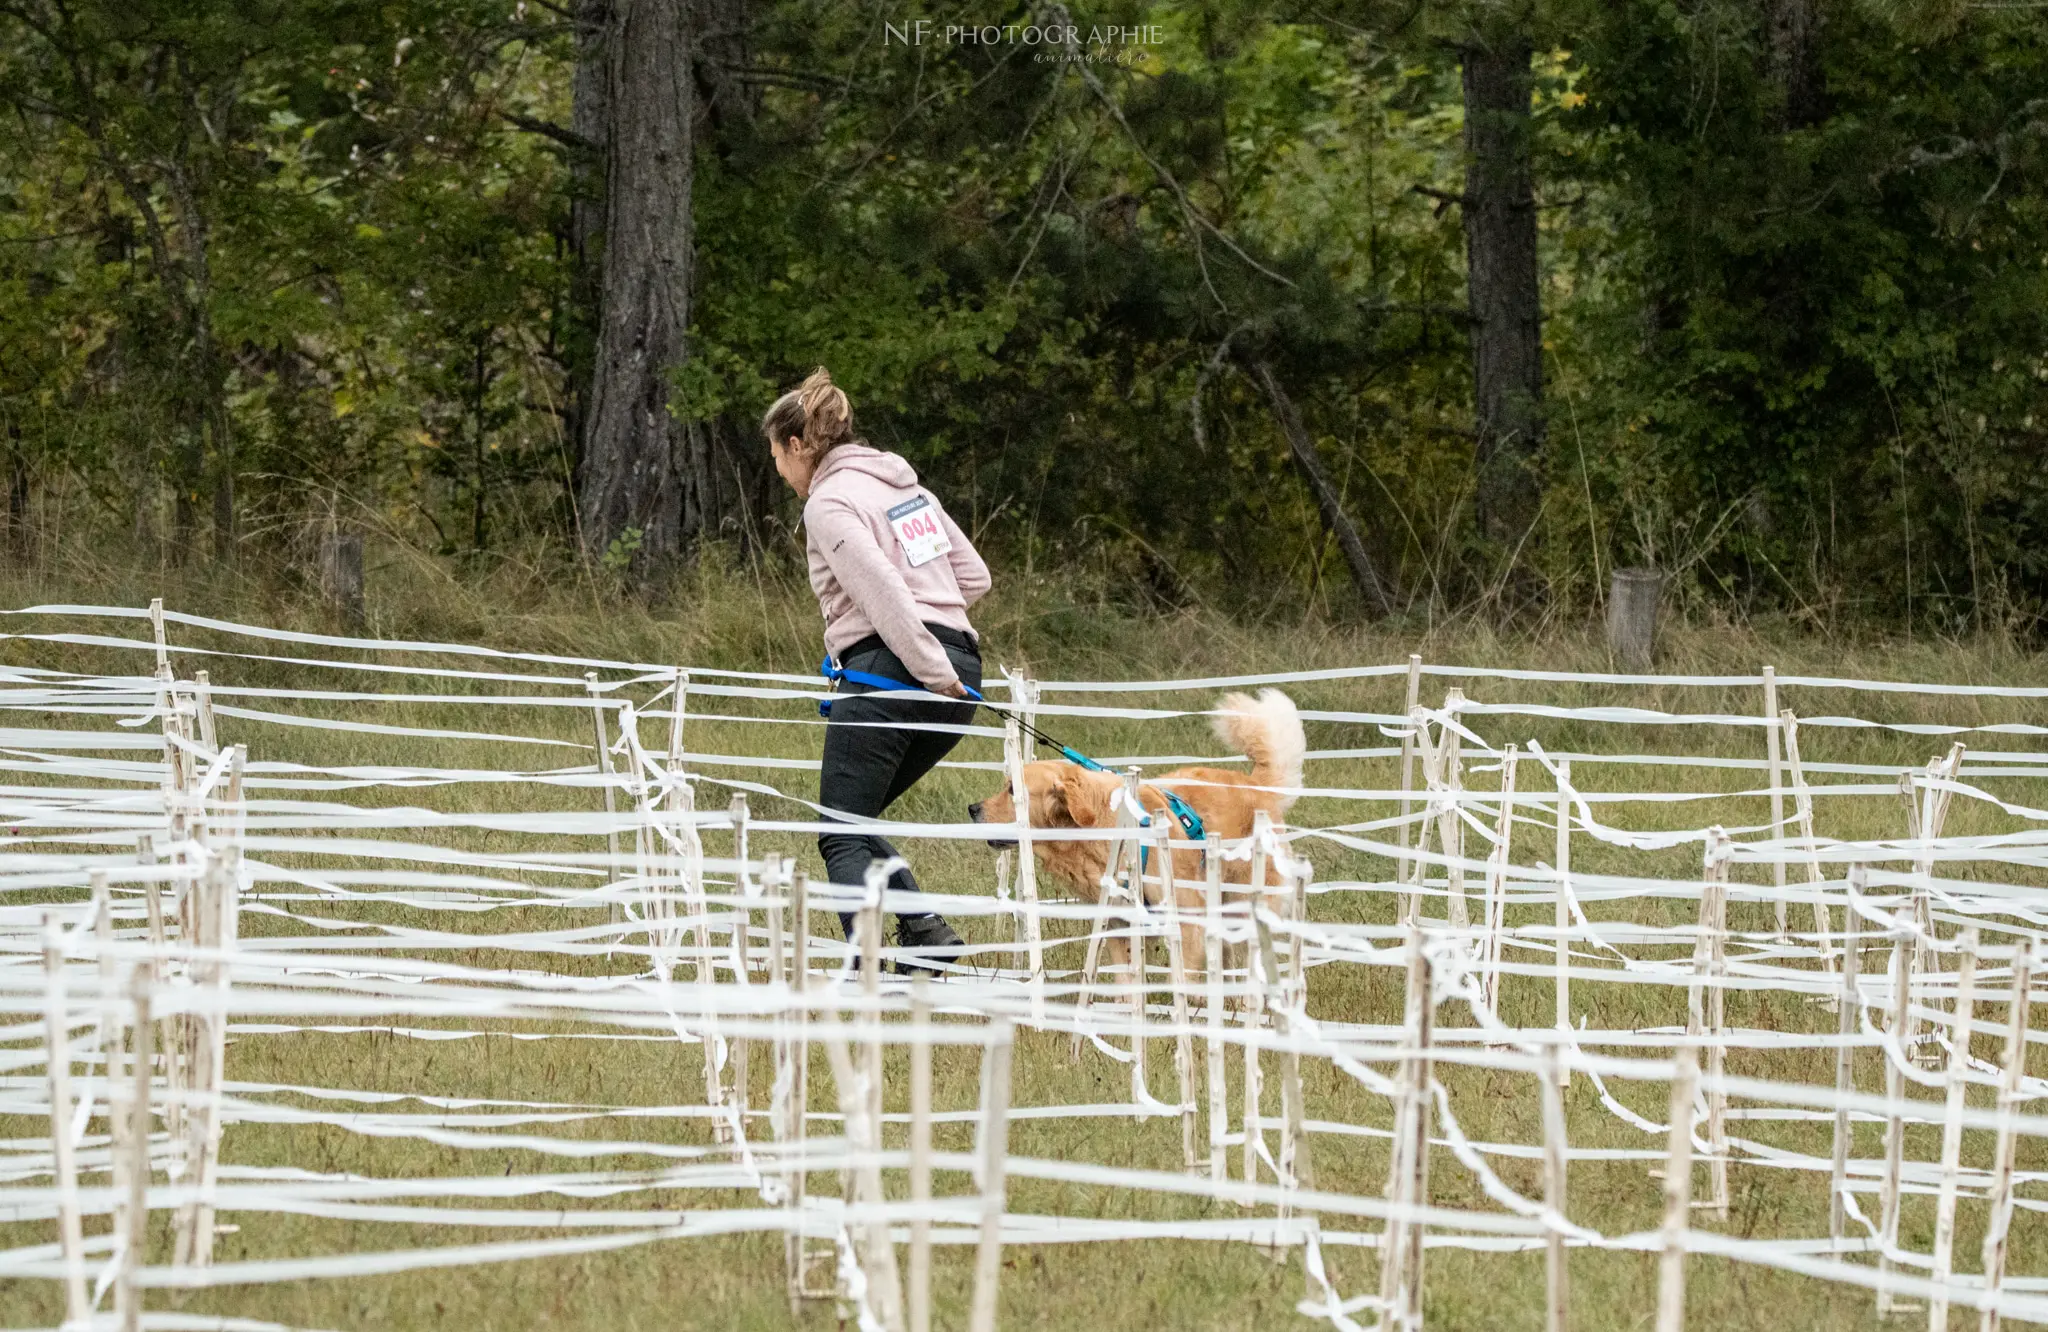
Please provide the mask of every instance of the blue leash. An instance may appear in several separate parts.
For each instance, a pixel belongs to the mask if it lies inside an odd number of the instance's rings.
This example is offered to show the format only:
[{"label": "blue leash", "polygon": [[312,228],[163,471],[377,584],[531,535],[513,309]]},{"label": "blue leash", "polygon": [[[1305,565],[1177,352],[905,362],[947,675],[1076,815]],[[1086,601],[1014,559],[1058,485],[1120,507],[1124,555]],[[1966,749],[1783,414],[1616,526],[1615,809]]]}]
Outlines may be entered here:
[{"label": "blue leash", "polygon": [[[901,691],[919,689],[923,687],[868,672],[849,670],[837,664],[829,654],[821,662],[819,674],[834,684],[845,681],[882,691]],[[1189,840],[1202,843],[1206,835],[1205,825],[1197,811],[1169,788],[1155,787],[1162,795],[1170,812]],[[1069,746],[1059,743],[1018,716],[1018,725],[1038,743],[1055,750],[1066,760],[1091,771],[1109,773],[1113,771]],[[829,718],[833,700],[828,698],[817,703],[820,716]],[[979,691],[963,685],[970,698],[979,703],[988,702]],[[1141,843],[1141,873],[1144,869],[1150,847]],[[1149,827],[1151,817],[1147,815],[1140,825]]]},{"label": "blue leash", "polygon": [[[821,661],[820,674],[833,684],[847,681],[877,690],[898,692],[923,689],[922,685],[900,681],[868,672],[849,670],[839,665],[828,655]],[[818,703],[819,716],[829,718],[833,699],[827,698]],[[986,701],[981,693],[963,685],[969,698],[978,703]]]}]

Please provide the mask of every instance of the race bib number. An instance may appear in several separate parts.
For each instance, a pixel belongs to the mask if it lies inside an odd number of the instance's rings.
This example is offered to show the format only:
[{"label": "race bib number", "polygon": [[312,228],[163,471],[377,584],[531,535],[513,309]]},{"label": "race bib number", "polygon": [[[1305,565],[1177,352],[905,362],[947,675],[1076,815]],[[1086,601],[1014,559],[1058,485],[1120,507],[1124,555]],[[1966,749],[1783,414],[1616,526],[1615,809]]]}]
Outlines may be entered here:
[{"label": "race bib number", "polygon": [[887,510],[887,516],[910,566],[918,567],[950,552],[952,547],[929,497],[919,496]]}]

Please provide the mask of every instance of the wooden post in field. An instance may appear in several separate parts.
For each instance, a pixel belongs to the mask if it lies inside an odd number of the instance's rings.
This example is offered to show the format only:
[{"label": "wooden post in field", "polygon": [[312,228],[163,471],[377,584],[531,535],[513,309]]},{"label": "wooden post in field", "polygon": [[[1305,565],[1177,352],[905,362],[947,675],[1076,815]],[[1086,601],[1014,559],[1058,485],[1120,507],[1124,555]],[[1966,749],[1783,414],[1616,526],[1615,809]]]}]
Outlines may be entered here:
[{"label": "wooden post in field", "polygon": [[1946,1286],[1953,1276],[1953,1254],[1967,1070],[1975,1002],[1975,970],[1980,937],[1978,929],[1970,928],[1958,935],[1957,992],[1952,1016],[1951,1041],[1946,1078],[1946,1099],[1936,1226],[1933,1245],[1931,1279],[1940,1288],[1929,1299],[1929,1332],[1947,1332],[1949,1303]]},{"label": "wooden post in field", "polygon": [[[728,814],[734,829],[735,897],[731,935],[736,986],[743,990],[751,985],[750,942],[752,911],[749,901],[754,895],[748,864],[748,802],[744,791],[732,795]],[[731,1049],[733,1079],[728,1099],[734,1141],[744,1140],[746,1133],[746,1122],[750,1107],[750,1040],[744,1036],[735,1036]]]},{"label": "wooden post in field", "polygon": [[43,955],[46,977],[45,1027],[46,1061],[53,1149],[54,1185],[57,1191],[60,1251],[65,1271],[66,1309],[64,1327],[82,1329],[89,1325],[91,1313],[86,1277],[81,1213],[71,1119],[73,1111],[70,1083],[72,1058],[69,1046],[69,1016],[65,993],[62,935],[55,913],[46,911],[42,915]]},{"label": "wooden post in field", "polygon": [[884,869],[886,862],[875,858],[866,869],[866,895],[856,917],[855,936],[858,942],[860,989],[868,1011],[863,1021],[869,1034],[863,1045],[865,1083],[869,1098],[869,1112],[875,1125],[876,1149],[880,1150],[883,1101],[883,1025],[879,993],[883,944],[882,905],[887,879]]},{"label": "wooden post in field", "polygon": [[1630,671],[1648,671],[1653,665],[1663,577],[1654,567],[1616,568],[1611,577],[1606,622],[1608,645],[1619,665]]},{"label": "wooden post in field", "polygon": [[1780,716],[1800,835],[1808,845],[1807,862],[1814,921],[1824,970],[1832,971],[1834,967],[1831,918],[1825,895],[1825,880],[1817,848],[1812,797],[1806,782],[1798,744],[1797,718],[1791,709],[1784,709]]},{"label": "wooden post in field", "polygon": [[[1043,936],[1031,835],[1032,821],[1029,790],[1024,777],[1029,743],[1017,719],[1006,724],[1005,757],[1016,816],[1017,889],[1029,969],[1028,983],[1034,1023],[1043,1023],[1045,1015]],[[1025,675],[1006,671],[1012,704],[1023,723],[1033,721],[1036,689]]]},{"label": "wooden post in field", "polygon": [[[1937,934],[1932,913],[1932,878],[1935,861],[1934,843],[1941,837],[1953,791],[1936,784],[1956,779],[1966,747],[1959,740],[1953,744],[1945,759],[1929,761],[1922,781],[1918,834],[1922,844],[1920,854],[1915,857],[1912,899],[1912,920],[1916,933],[1913,941],[1912,970],[1915,975],[1933,965],[1933,947]],[[1919,1019],[1908,1016],[1906,1043],[1909,1051],[1917,1050]],[[1938,1053],[1930,1049],[1915,1057],[1930,1067],[1938,1061]]]},{"label": "wooden post in field", "polygon": [[1162,902],[1166,915],[1166,936],[1175,1038],[1174,1056],[1178,1101],[1181,1110],[1184,1168],[1193,1173],[1200,1165],[1197,1144],[1198,1119],[1188,973],[1183,927],[1185,920],[1178,899],[1178,883],[1170,851],[1171,824],[1161,819],[1156,829],[1157,841],[1154,851],[1162,867]]},{"label": "wooden post in field", "polygon": [[1484,994],[1487,1007],[1498,1016],[1500,1000],[1503,936],[1506,930],[1505,910],[1506,880],[1510,865],[1517,756],[1517,747],[1511,743],[1504,751],[1501,770],[1500,805],[1488,867],[1485,907],[1485,937],[1481,953]]},{"label": "wooden post in field", "polygon": [[1428,1168],[1430,1151],[1431,1065],[1429,1052],[1433,1034],[1433,975],[1420,927],[1408,926],[1403,1062],[1386,1193],[1392,1205],[1382,1238],[1380,1296],[1384,1313],[1382,1326],[1412,1329],[1420,1327],[1424,1278],[1424,1222],[1421,1213],[1428,1203]]},{"label": "wooden post in field", "polygon": [[1225,995],[1223,972],[1223,925],[1221,875],[1221,837],[1211,830],[1206,837],[1204,862],[1206,871],[1204,932],[1207,1038],[1206,1042],[1210,1179],[1219,1186],[1227,1178],[1227,1116],[1226,1059],[1223,1038]]},{"label": "wooden post in field", "polygon": [[793,1028],[790,1056],[793,1064],[788,1095],[785,1152],[794,1163],[789,1172],[788,1206],[791,1224],[784,1240],[788,1297],[793,1315],[799,1313],[804,1299],[832,1299],[832,1290],[812,1291],[807,1283],[811,1259],[802,1225],[809,1176],[803,1165],[807,1134],[809,1051],[809,915],[807,871],[798,866],[791,877],[791,919],[790,982],[793,992]]},{"label": "wooden post in field", "polygon": [[1006,1208],[1007,1129],[1010,1105],[1013,1024],[1008,1017],[998,1017],[991,1023],[990,1040],[984,1056],[987,1066],[979,1135],[982,1212],[976,1253],[975,1276],[969,1325],[970,1332],[995,1332],[1001,1268],[1002,1226]]},{"label": "wooden post in field", "polygon": [[125,1147],[129,1157],[119,1219],[122,1248],[121,1265],[116,1285],[116,1315],[124,1332],[140,1332],[142,1299],[139,1277],[146,1258],[151,1123],[150,1096],[153,1059],[153,1029],[150,1015],[153,968],[146,962],[133,968],[130,990],[132,1009],[130,1060],[133,1074],[133,1087],[126,1107],[129,1117]]},{"label": "wooden post in field", "polygon": [[[1282,1057],[1283,1099],[1290,1127],[1289,1137],[1283,1147],[1282,1172],[1305,1187],[1314,1188],[1310,1148],[1306,1130],[1305,1096],[1300,1074],[1301,1057],[1298,1050],[1290,1049]],[[1306,860],[1296,858],[1292,916],[1297,928],[1287,959],[1285,1011],[1307,1017],[1306,929],[1308,889],[1314,869]],[[1290,1015],[1285,1028],[1291,1037],[1298,1028]]]},{"label": "wooden post in field", "polygon": [[1686,1241],[1691,1203],[1693,1101],[1698,1074],[1695,1050],[1688,1044],[1675,1051],[1676,1067],[1671,1088],[1669,1141],[1663,1189],[1665,1206],[1663,1219],[1656,1332],[1681,1332],[1684,1326]]},{"label": "wooden post in field", "polygon": [[[1846,1215],[1847,1164],[1852,1138],[1852,1121],[1846,1100],[1854,1085],[1854,1049],[1851,1041],[1857,1032],[1862,1008],[1860,993],[1860,939],[1853,927],[1853,912],[1846,920],[1842,944],[1842,986],[1838,1006],[1838,1046],[1836,1060],[1836,1108],[1834,1114],[1830,1214],[1830,1236],[1838,1252],[1845,1235]],[[1863,869],[1860,865],[1851,867],[1851,894],[1861,894]]]},{"label": "wooden post in field", "polygon": [[[874,1101],[864,1060],[857,1066],[848,1049],[848,1038],[839,1032],[823,1040],[834,1074],[850,1160],[841,1177],[847,1202],[871,1211],[886,1204],[880,1159],[882,1148],[881,1126],[874,1113]],[[858,1225],[860,1264],[867,1281],[868,1306],[878,1315],[887,1332],[906,1332],[901,1281],[889,1225],[876,1216]],[[835,1008],[835,1017],[842,1017],[845,1010]]]},{"label": "wooden post in field", "polygon": [[1694,959],[1694,979],[1688,990],[1688,1037],[1706,1039],[1708,1088],[1706,1093],[1711,1207],[1716,1220],[1726,1221],[1729,1196],[1726,1120],[1728,1096],[1721,1083],[1725,1072],[1726,889],[1730,841],[1718,825],[1707,832],[1703,892]]},{"label": "wooden post in field", "polygon": [[[616,801],[611,779],[614,771],[597,673],[592,671],[585,673],[586,691],[591,701],[596,753],[596,771],[600,774],[606,818],[606,836],[610,862],[611,886],[614,891],[621,874],[619,841],[616,826]],[[610,920],[616,925],[624,920],[623,905],[614,897],[610,909]]]},{"label": "wooden post in field", "polygon": [[216,720],[211,698],[209,672],[201,670],[194,672],[193,681],[195,712],[200,743],[207,749],[217,755],[219,751]]},{"label": "wooden post in field", "polygon": [[1544,1196],[1546,1208],[1555,1215],[1547,1220],[1546,1271],[1546,1332],[1567,1332],[1569,1303],[1568,1264],[1563,1225],[1567,1195],[1567,1143],[1565,1118],[1560,1088],[1564,1085],[1560,1041],[1545,1047],[1543,1065],[1538,1076],[1544,1134]]},{"label": "wooden post in field", "polygon": [[1461,811],[1463,790],[1462,769],[1462,738],[1453,724],[1466,700],[1462,688],[1447,689],[1443,707],[1447,719],[1440,732],[1438,751],[1442,789],[1439,796],[1445,803],[1439,818],[1439,846],[1446,858],[1447,920],[1453,930],[1462,931],[1469,928],[1470,923],[1463,864],[1465,841]]},{"label": "wooden post in field", "polygon": [[[1554,859],[1557,876],[1555,911],[1555,1024],[1560,1033],[1571,1032],[1570,997],[1570,957],[1569,938],[1571,922],[1569,877],[1571,854],[1571,769],[1569,760],[1559,760],[1556,769],[1557,811]],[[1569,1070],[1561,1059],[1556,1067],[1561,1086],[1568,1085]]]},{"label": "wooden post in field", "polygon": [[[1258,955],[1255,930],[1247,930],[1253,936],[1245,950],[1246,989],[1242,1015],[1246,1033],[1242,1088],[1244,1141],[1242,1147],[1242,1170],[1244,1182],[1251,1185],[1258,1180],[1258,1159],[1264,1143],[1262,1116],[1262,1073],[1258,1033],[1265,1024],[1266,992],[1274,978],[1265,970],[1263,958]],[[1271,823],[1266,810],[1255,811],[1250,842],[1250,874],[1246,905],[1247,926],[1253,924],[1264,901],[1267,884],[1267,847],[1271,839]]]},{"label": "wooden post in field", "polygon": [[[1406,884],[1410,868],[1406,855],[1411,839],[1412,793],[1419,722],[1417,718],[1422,660],[1420,654],[1409,654],[1404,712],[1408,728],[1403,732],[1401,754],[1401,821],[1399,828],[1399,843],[1403,854],[1397,862],[1397,882]],[[1419,911],[1419,891],[1411,890],[1403,894],[1400,920],[1403,925],[1416,923]]]},{"label": "wooden post in field", "polygon": [[[1778,707],[1775,668],[1767,664],[1762,671],[1765,704],[1764,716],[1770,777],[1771,838],[1781,841],[1785,836],[1783,803],[1784,795],[1783,761],[1780,711]],[[1784,857],[1773,856],[1775,932],[1778,938],[1784,939],[1788,931],[1788,907]]]},{"label": "wooden post in field", "polygon": [[364,546],[362,534],[330,525],[321,532],[317,556],[317,580],[321,598],[350,630],[360,630],[366,621],[365,594]]},{"label": "wooden post in field", "polygon": [[910,1194],[913,1207],[908,1283],[909,1332],[931,1332],[931,1287],[932,1087],[931,1004],[929,976],[919,971],[912,981],[909,1058],[910,1062]]},{"label": "wooden post in field", "polygon": [[2034,945],[2028,942],[2014,952],[2004,1062],[1997,1097],[1997,1134],[1991,1169],[1990,1210],[1982,1246],[1985,1292],[1980,1317],[1980,1332],[1997,1332],[2000,1322],[1996,1301],[2003,1285],[2008,1241],[2013,1213],[2013,1180],[2017,1141],[2014,1121],[2024,1074],[2031,999],[2030,982],[2037,959]]},{"label": "wooden post in field", "polygon": [[1881,1282],[1875,1295],[1879,1317],[1891,1316],[1896,1305],[1888,1282],[1898,1245],[1904,1144],[1903,1106],[1905,1097],[1903,1063],[1910,1057],[1906,1045],[1913,974],[1914,939],[1909,924],[1895,928],[1891,968],[1891,1023],[1885,1067],[1886,1106],[1885,1159],[1881,1198],[1880,1252],[1879,1267]]}]

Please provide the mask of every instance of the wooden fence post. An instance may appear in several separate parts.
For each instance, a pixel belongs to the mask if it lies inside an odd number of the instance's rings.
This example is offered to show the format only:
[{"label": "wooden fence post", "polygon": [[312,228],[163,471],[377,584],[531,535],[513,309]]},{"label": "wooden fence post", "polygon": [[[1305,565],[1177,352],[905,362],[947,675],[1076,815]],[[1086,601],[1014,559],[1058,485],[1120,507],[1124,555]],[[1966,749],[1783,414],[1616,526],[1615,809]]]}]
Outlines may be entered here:
[{"label": "wooden fence post", "polygon": [[1205,849],[1205,910],[1204,929],[1207,1041],[1206,1045],[1210,1174],[1212,1182],[1220,1185],[1227,1178],[1227,1112],[1226,1061],[1223,1033],[1225,1002],[1222,898],[1221,893],[1221,840],[1216,832],[1207,833]]},{"label": "wooden fence post", "polygon": [[[1834,1113],[1832,1170],[1830,1201],[1830,1236],[1838,1252],[1844,1238],[1846,1222],[1847,1163],[1852,1139],[1852,1121],[1845,1101],[1854,1086],[1854,1048],[1851,1042],[1857,1031],[1862,1010],[1860,991],[1860,938],[1853,926],[1853,911],[1844,919],[1842,985],[1838,1008],[1838,1044],[1836,1060],[1836,1109]],[[1850,878],[1853,893],[1861,893],[1863,869],[1860,865],[1851,867]]]},{"label": "wooden fence post", "polygon": [[1929,1298],[1929,1332],[1947,1332],[1949,1307],[1947,1285],[1953,1275],[1953,1253],[1961,1147],[1972,1022],[1975,1004],[1975,970],[1980,939],[1979,930],[1970,927],[1958,936],[1957,992],[1952,1017],[1951,1040],[1946,1079],[1946,1099],[1936,1226],[1933,1246],[1931,1280],[1940,1288]]},{"label": "wooden fence post", "polygon": [[1909,924],[1895,927],[1891,969],[1891,1025],[1885,1064],[1886,1123],[1879,1266],[1881,1281],[1876,1293],[1876,1304],[1879,1317],[1891,1316],[1896,1305],[1888,1282],[1898,1247],[1904,1143],[1904,1061],[1909,1058],[1907,1043],[1916,939]]},{"label": "wooden fence post", "polygon": [[1010,1019],[1001,1016],[993,1021],[987,1050],[988,1072],[984,1080],[987,1093],[982,1110],[979,1136],[982,1212],[976,1253],[975,1276],[969,1324],[970,1332],[995,1332],[1001,1268],[1002,1228],[1006,1207],[1006,1160],[1014,1028]]},{"label": "wooden fence post", "polygon": [[1501,770],[1500,805],[1488,867],[1485,905],[1485,938],[1482,946],[1483,986],[1486,1006],[1497,1015],[1499,1011],[1503,938],[1506,928],[1506,879],[1510,865],[1513,828],[1513,810],[1518,750],[1511,743],[1504,751]]},{"label": "wooden fence post", "polygon": [[1790,774],[1801,838],[1808,844],[1807,862],[1814,920],[1824,970],[1832,971],[1834,967],[1831,918],[1825,895],[1825,881],[1816,844],[1814,813],[1811,792],[1806,782],[1798,742],[1798,720],[1792,709],[1784,709],[1780,715],[1785,744],[1787,766]]},{"label": "wooden fence post", "polygon": [[[1782,840],[1785,834],[1783,801],[1784,789],[1781,719],[1778,707],[1775,668],[1767,664],[1762,670],[1765,700],[1764,715],[1770,776],[1771,835],[1773,840]],[[1774,913],[1776,936],[1782,940],[1788,933],[1788,909],[1784,857],[1774,856],[1772,866],[1775,886]]]},{"label": "wooden fence post", "polygon": [[910,1195],[914,1210],[911,1222],[908,1289],[910,1332],[931,1332],[931,1248],[930,1215],[932,1196],[932,1068],[930,979],[921,971],[912,978],[910,1014]]},{"label": "wooden fence post", "polygon": [[2015,949],[2003,1067],[1997,1096],[1997,1135],[1991,1170],[1990,1209],[1982,1247],[1985,1288],[1980,1317],[1980,1332],[1997,1332],[2000,1322],[1997,1301],[2004,1279],[2009,1234],[2013,1212],[2013,1180],[2017,1142],[2014,1121],[2024,1076],[2027,1034],[2030,1025],[2031,975],[2037,961],[2034,944],[2030,943]]},{"label": "wooden fence post", "polygon": [[1392,1205],[1382,1238],[1380,1296],[1384,1325],[1412,1329],[1420,1326],[1424,1277],[1424,1223],[1421,1212],[1428,1204],[1428,1160],[1430,1152],[1430,1048],[1433,1032],[1433,974],[1422,931],[1412,924],[1407,931],[1407,973],[1404,1022],[1404,1053],[1386,1193]]},{"label": "wooden fence post", "polygon": [[1199,1108],[1195,1090],[1195,1074],[1190,1005],[1188,962],[1183,928],[1186,921],[1179,904],[1177,878],[1172,866],[1171,825],[1160,819],[1157,829],[1158,838],[1154,853],[1161,858],[1165,885],[1161,894],[1167,919],[1166,935],[1175,1037],[1174,1055],[1178,1098],[1181,1110],[1184,1168],[1193,1173],[1200,1167],[1197,1142]]},{"label": "wooden fence post", "polygon": [[1704,883],[1694,961],[1694,979],[1689,987],[1687,1035],[1706,1040],[1708,1088],[1706,1092],[1710,1183],[1709,1204],[1716,1220],[1726,1221],[1729,1198],[1728,1156],[1726,1130],[1727,1094],[1721,1083],[1725,1070],[1726,889],[1730,841],[1718,825],[1707,832]]},{"label": "wooden fence post", "polygon": [[329,526],[321,532],[317,556],[317,581],[322,600],[352,630],[360,630],[366,621],[365,594],[364,546],[362,533]]},{"label": "wooden fence post", "polygon": [[1020,716],[1006,724],[1005,759],[1016,815],[1017,891],[1029,969],[1028,983],[1034,1024],[1045,1020],[1044,963],[1042,924],[1036,880],[1036,862],[1032,847],[1030,794],[1023,773],[1028,755],[1028,742],[1020,724],[1033,721],[1037,692],[1026,675],[1005,671],[1010,687],[1010,701]]},{"label": "wooden fence post", "polygon": [[72,1058],[69,1047],[69,1015],[66,1001],[62,933],[54,913],[46,911],[42,915],[43,954],[46,976],[45,1040],[55,1187],[58,1193],[60,1250],[65,1270],[66,1308],[64,1327],[82,1329],[89,1325],[91,1313],[86,1277],[81,1216],[71,1118],[73,1113],[70,1080]]},{"label": "wooden fence post", "polygon": [[1618,663],[1629,671],[1648,671],[1653,665],[1663,576],[1658,569],[1644,567],[1614,569],[1610,582],[1606,624],[1608,644]]},{"label": "wooden fence post", "polygon": [[1668,1149],[1663,1190],[1665,1205],[1662,1233],[1656,1332],[1682,1332],[1684,1324],[1686,1251],[1685,1242],[1691,1205],[1692,1127],[1697,1070],[1696,1051],[1688,1044],[1675,1051],[1676,1067],[1671,1089]]},{"label": "wooden fence post", "polygon": [[1546,1268],[1546,1332],[1567,1332],[1569,1299],[1569,1272],[1563,1225],[1567,1195],[1567,1136],[1561,1089],[1564,1084],[1560,1042],[1547,1045],[1538,1078],[1544,1133],[1544,1194],[1546,1208],[1555,1215],[1547,1221]]},{"label": "wooden fence post", "polygon": [[1447,689],[1444,705],[1447,723],[1441,729],[1438,746],[1442,790],[1437,795],[1446,802],[1439,818],[1439,846],[1446,859],[1447,920],[1453,930],[1464,931],[1470,924],[1463,861],[1465,846],[1465,832],[1462,816],[1463,775],[1462,762],[1462,737],[1452,724],[1466,700],[1462,688]]},{"label": "wooden fence post", "polygon": [[[1407,883],[1410,867],[1406,855],[1411,839],[1412,792],[1419,723],[1417,717],[1422,659],[1420,654],[1409,654],[1404,713],[1408,725],[1402,736],[1401,760],[1401,816],[1399,844],[1403,854],[1397,861],[1397,883]],[[1411,890],[1403,895],[1401,921],[1403,925],[1416,923],[1419,910],[1419,891]]]},{"label": "wooden fence post", "polygon": [[[1569,938],[1572,923],[1569,885],[1571,850],[1571,769],[1569,760],[1559,760],[1556,773],[1557,809],[1554,859],[1557,876],[1555,911],[1555,1025],[1561,1033],[1570,1033],[1570,959]],[[1556,1070],[1562,1086],[1568,1084],[1569,1072],[1561,1059]]]}]

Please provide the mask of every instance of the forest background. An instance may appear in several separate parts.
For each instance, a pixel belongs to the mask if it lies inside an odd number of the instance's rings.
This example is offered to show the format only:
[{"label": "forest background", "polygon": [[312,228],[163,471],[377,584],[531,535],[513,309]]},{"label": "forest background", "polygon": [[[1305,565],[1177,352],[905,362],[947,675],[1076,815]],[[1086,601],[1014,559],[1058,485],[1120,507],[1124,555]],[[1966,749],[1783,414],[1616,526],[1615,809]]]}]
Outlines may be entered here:
[{"label": "forest background", "polygon": [[312,580],[323,540],[368,534],[374,605],[381,552],[659,601],[702,594],[706,567],[800,568],[797,509],[770,471],[755,423],[773,395],[822,363],[850,393],[864,434],[911,459],[999,566],[1120,606],[1541,628],[1594,615],[1617,565],[1655,565],[1688,615],[1942,636],[2040,634],[2048,577],[2048,9],[1954,0],[1469,0],[929,5],[773,0],[0,0],[0,465],[14,563],[218,569],[287,586]]}]

